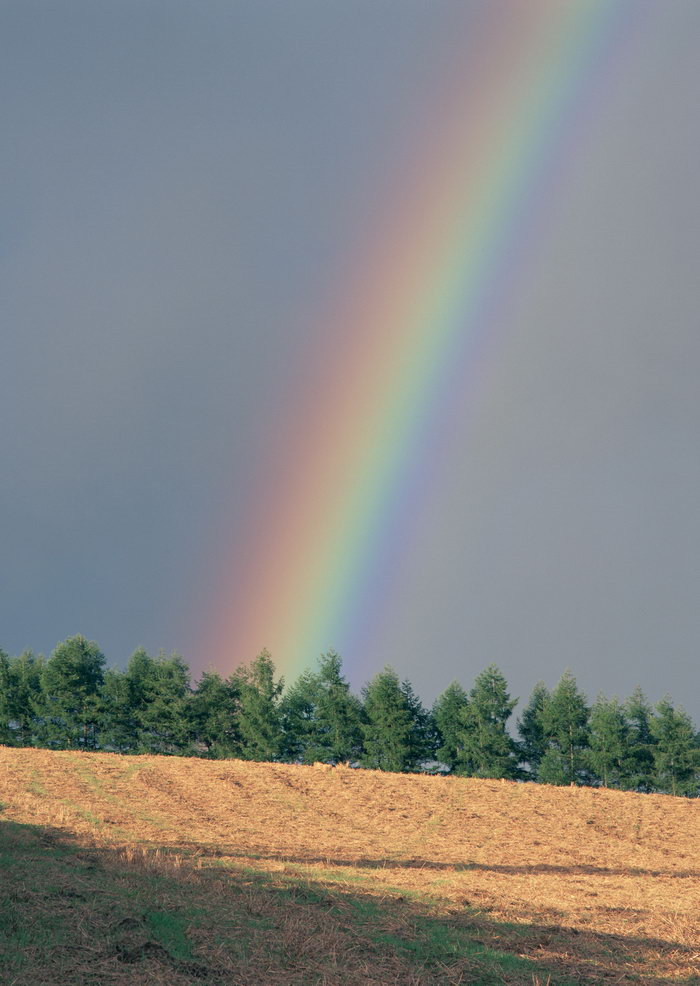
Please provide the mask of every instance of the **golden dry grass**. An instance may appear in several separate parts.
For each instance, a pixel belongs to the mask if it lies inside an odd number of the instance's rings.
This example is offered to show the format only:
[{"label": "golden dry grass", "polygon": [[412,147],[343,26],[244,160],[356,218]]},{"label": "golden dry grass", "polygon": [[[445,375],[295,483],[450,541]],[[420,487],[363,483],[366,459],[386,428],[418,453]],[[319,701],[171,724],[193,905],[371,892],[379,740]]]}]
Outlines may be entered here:
[{"label": "golden dry grass", "polygon": [[[261,971],[259,955],[244,974],[202,928],[187,930],[194,957],[206,955],[213,968],[227,969],[230,983],[388,983],[547,982],[576,982],[700,983],[700,801],[587,788],[560,788],[486,780],[401,775],[337,768],[0,748],[0,796],[6,821],[44,828],[86,849],[109,854],[113,868],[153,867],[192,887],[206,873],[207,891],[225,897],[231,880],[248,889],[235,906],[262,909],[280,934],[280,920],[288,954],[297,960]],[[368,963],[349,939],[332,937],[353,925],[344,908],[375,917],[387,942],[400,938],[424,916],[439,917],[448,937],[469,928],[474,942],[535,961],[532,972],[501,972],[492,980],[469,978],[470,963],[454,947],[441,972],[415,971],[375,954]],[[279,899],[259,894],[261,886],[305,889],[296,908],[275,911]],[[196,973],[170,970],[163,982],[195,982]],[[342,958],[328,964],[333,947]]]}]

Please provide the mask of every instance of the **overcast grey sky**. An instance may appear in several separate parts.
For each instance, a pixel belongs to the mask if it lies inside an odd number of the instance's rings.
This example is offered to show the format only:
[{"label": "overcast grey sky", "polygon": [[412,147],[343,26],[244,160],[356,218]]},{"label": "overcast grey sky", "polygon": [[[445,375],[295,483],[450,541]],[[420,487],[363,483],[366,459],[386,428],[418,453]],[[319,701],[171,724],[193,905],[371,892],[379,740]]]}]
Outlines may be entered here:
[{"label": "overcast grey sky", "polygon": [[[469,42],[471,4],[449,0],[355,0],[351,2],[232,0],[44,3],[25,0],[0,4],[1,219],[0,224],[0,450],[0,646],[14,654],[27,647],[48,653],[62,637],[79,632],[98,641],[111,663],[122,664],[137,645],[179,650],[196,670],[211,662],[228,674],[232,656],[197,654],[208,597],[217,589],[231,544],[244,535],[249,505],[275,423],[286,415],[313,343],[314,315],[368,235],[376,209],[439,94],[440,67]],[[497,662],[522,702],[540,677],[552,685],[569,666],[592,699],[597,688],[623,696],[639,682],[654,701],[667,690],[700,721],[698,681],[700,519],[698,267],[700,252],[700,129],[698,125],[700,6],[695,0],[657,0],[642,17],[555,195],[546,228],[504,318],[510,320],[475,409],[451,421],[423,509],[410,530],[410,559],[385,587],[364,655],[342,653],[355,686],[367,671],[391,662],[429,701],[456,676],[466,684],[489,662]]]}]

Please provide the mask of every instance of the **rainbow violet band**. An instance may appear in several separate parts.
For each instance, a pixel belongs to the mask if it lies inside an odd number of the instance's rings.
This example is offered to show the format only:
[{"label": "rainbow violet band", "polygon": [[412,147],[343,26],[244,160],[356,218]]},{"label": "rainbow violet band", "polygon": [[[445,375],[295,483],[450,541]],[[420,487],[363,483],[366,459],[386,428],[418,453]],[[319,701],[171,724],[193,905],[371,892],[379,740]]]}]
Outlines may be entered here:
[{"label": "rainbow violet band", "polygon": [[531,0],[487,5],[472,29],[481,32],[477,54],[451,72],[440,108],[386,212],[369,232],[361,256],[347,277],[348,293],[325,315],[333,345],[310,358],[310,379],[300,381],[300,396],[283,440],[264,453],[275,457],[280,483],[260,493],[247,524],[251,540],[233,561],[210,619],[202,654],[229,671],[267,646],[286,678],[293,678],[333,644],[357,668],[365,641],[390,589],[391,558],[411,527],[439,436],[456,398],[483,378],[494,349],[503,345],[494,310],[521,274],[525,256],[535,250],[546,219],[546,203],[581,141],[589,140],[591,112],[645,4],[636,0]]}]

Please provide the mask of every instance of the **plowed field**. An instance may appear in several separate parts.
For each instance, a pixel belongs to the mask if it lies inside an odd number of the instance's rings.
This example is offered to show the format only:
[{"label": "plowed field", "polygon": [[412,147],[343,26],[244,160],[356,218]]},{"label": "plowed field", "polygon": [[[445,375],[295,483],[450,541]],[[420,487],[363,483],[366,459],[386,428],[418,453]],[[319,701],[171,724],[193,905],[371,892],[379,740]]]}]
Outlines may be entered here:
[{"label": "plowed field", "polygon": [[584,983],[700,983],[700,802],[666,796],[469,779],[399,775],[351,769],[0,748],[0,817],[5,840],[0,876],[6,909],[0,920],[0,982],[21,986],[54,983],[127,983],[335,984]]}]

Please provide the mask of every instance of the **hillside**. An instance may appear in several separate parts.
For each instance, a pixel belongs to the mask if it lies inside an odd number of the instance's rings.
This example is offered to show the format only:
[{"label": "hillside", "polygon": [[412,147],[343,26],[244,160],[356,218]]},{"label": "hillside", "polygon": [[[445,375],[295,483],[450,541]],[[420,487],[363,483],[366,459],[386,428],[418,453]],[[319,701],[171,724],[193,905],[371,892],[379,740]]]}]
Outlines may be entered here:
[{"label": "hillside", "polygon": [[481,780],[402,775],[336,768],[0,748],[0,783],[3,899],[0,904],[0,967],[11,985],[140,983],[321,984],[400,983],[404,986],[470,983],[700,983],[700,849],[700,802],[664,796]]}]

